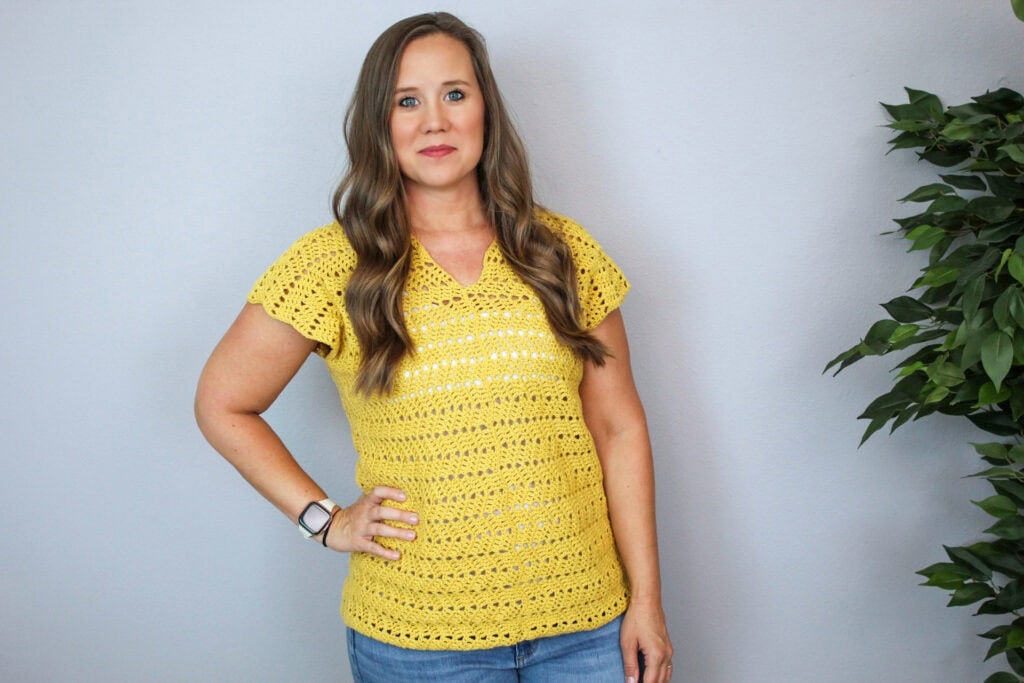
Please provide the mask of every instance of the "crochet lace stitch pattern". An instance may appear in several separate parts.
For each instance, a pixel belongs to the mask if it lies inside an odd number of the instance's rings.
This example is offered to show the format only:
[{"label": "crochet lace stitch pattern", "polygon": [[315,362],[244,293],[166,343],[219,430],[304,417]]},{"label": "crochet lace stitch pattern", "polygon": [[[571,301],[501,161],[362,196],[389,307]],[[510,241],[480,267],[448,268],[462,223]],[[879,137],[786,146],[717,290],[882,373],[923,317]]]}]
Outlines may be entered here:
[{"label": "crochet lace stitch pattern", "polygon": [[[628,594],[609,525],[601,469],[592,438],[584,423],[578,388],[584,364],[553,336],[540,301],[507,264],[496,243],[487,250],[480,279],[464,287],[441,269],[415,239],[404,314],[417,350],[401,362],[392,393],[370,399],[354,391],[360,351],[344,306],[344,286],[355,265],[355,256],[338,224],[317,228],[294,243],[257,282],[247,298],[317,343],[346,409],[358,458],[355,480],[364,491],[376,485],[398,486],[408,494],[404,506],[420,515],[415,542],[378,539],[383,545],[399,549],[403,557],[394,562],[363,553],[352,554],[341,609],[347,625],[377,640],[413,649],[481,649],[601,626],[625,610]],[[542,211],[539,216],[568,243],[574,257],[585,326],[591,329],[622,303],[630,283],[583,228],[565,217]]]}]

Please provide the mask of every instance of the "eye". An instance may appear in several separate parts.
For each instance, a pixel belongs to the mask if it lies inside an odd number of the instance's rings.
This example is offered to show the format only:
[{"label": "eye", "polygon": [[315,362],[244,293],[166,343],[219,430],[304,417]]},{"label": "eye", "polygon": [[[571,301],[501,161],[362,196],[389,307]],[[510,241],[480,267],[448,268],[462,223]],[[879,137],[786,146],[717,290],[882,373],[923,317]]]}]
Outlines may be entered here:
[{"label": "eye", "polygon": [[407,96],[399,99],[397,103],[398,107],[409,108],[413,107],[418,104],[418,100],[415,97]]},{"label": "eye", "polygon": [[449,92],[445,95],[445,99],[449,101],[460,101],[465,99],[465,94],[460,90],[456,89]]}]

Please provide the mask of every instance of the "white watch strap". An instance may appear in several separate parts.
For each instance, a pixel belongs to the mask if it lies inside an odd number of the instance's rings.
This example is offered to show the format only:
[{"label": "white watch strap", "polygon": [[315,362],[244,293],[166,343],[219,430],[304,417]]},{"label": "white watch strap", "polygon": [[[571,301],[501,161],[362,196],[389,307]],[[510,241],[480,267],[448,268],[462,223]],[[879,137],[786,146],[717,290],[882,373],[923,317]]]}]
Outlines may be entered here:
[{"label": "white watch strap", "polygon": [[[328,498],[326,498],[316,502],[321,506],[326,509],[329,513],[333,514],[334,509],[339,506]],[[298,529],[305,539],[311,538],[313,535],[299,523]]]}]

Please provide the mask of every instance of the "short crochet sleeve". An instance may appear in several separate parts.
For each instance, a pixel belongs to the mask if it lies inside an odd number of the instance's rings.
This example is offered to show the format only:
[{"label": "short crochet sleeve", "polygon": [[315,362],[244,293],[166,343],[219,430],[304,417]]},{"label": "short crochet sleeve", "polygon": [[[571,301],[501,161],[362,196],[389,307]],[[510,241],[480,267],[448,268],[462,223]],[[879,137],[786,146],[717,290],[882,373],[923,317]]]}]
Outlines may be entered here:
[{"label": "short crochet sleeve", "polygon": [[621,270],[605,252],[597,241],[581,226],[570,218],[543,211],[539,217],[561,236],[569,246],[576,266],[577,286],[581,304],[584,329],[591,330],[603,321],[605,317],[621,305],[631,286]]},{"label": "short crochet sleeve", "polygon": [[247,298],[250,303],[261,304],[269,315],[290,325],[307,338],[317,342],[316,352],[323,357],[340,346],[344,306],[344,285],[355,266],[356,257],[339,225],[335,224],[318,228],[301,237],[272,264],[254,285]]}]

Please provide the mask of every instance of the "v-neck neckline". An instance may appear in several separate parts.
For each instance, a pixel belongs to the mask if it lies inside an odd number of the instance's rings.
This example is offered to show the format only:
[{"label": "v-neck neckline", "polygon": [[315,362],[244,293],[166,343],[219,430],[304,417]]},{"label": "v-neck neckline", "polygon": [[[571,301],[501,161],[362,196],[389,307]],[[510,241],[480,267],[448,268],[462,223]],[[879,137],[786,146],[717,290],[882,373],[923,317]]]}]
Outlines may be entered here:
[{"label": "v-neck neckline", "polygon": [[482,281],[488,269],[488,265],[490,261],[489,256],[492,250],[498,248],[496,237],[493,238],[483,253],[481,267],[479,276],[471,283],[465,284],[460,281],[439,263],[431,254],[429,250],[415,235],[411,235],[411,243],[422,251],[423,260],[439,270],[450,283],[463,289],[469,289],[474,287]]}]

